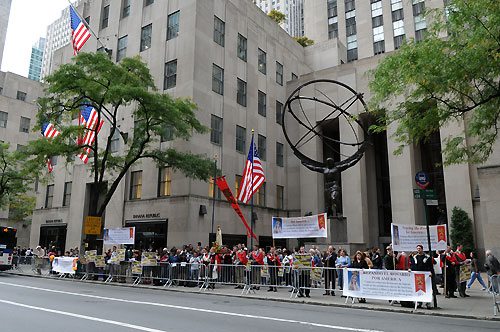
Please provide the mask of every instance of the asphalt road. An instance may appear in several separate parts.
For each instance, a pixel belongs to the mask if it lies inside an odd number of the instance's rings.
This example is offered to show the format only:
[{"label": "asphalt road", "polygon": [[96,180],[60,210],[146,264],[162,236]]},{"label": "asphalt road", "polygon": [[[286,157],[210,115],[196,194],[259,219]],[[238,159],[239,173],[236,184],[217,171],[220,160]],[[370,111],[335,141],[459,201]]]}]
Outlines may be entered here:
[{"label": "asphalt road", "polygon": [[230,332],[299,331],[348,331],[357,332],[380,331],[388,332],[467,331],[500,331],[500,322],[449,318],[319,306],[278,302],[200,294],[191,294],[134,288],[116,287],[104,285],[24,277],[0,273],[0,332],[38,332],[69,331],[74,332],[125,331],[171,332],[202,331]]}]

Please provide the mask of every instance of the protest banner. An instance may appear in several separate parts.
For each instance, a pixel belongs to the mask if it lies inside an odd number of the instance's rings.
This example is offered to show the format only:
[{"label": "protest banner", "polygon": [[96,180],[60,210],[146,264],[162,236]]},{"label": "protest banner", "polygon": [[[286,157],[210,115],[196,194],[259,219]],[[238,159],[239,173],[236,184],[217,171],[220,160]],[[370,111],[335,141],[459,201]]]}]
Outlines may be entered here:
[{"label": "protest banner", "polygon": [[[428,252],[427,230],[425,225],[415,225],[395,224],[391,224],[392,247],[394,251],[416,251],[416,247],[418,244],[423,245],[423,250]],[[429,226],[430,232],[431,250],[446,250],[447,244],[447,234],[446,225],[436,225],[432,226]]]},{"label": "protest banner", "polygon": [[141,258],[141,265],[144,266],[157,266],[157,260],[156,253],[152,252],[143,252]]},{"label": "protest banner", "polygon": [[125,261],[125,259],[126,249],[117,249],[115,255],[111,255],[113,256],[109,259],[109,263],[112,264],[118,264],[123,261]]},{"label": "protest banner", "polygon": [[343,295],[349,297],[367,298],[371,299],[388,300],[428,302],[432,302],[432,285],[430,272],[414,272],[391,270],[376,270],[344,269],[343,291]]},{"label": "protest banner", "polygon": [[75,274],[78,258],[72,257],[55,257],[52,263],[52,271],[59,273],[68,274]]},{"label": "protest banner", "polygon": [[97,255],[97,250],[88,250],[90,251],[85,251],[85,255],[84,255],[86,263],[95,263]]},{"label": "protest banner", "polygon": [[293,267],[294,269],[311,267],[311,255],[309,254],[296,254],[294,257],[293,263]]},{"label": "protest banner", "polygon": [[327,213],[303,217],[292,217],[288,218],[280,217],[272,217],[272,235],[274,239],[293,238],[328,238],[327,227]]},{"label": "protest banner", "polygon": [[103,237],[104,245],[105,245],[134,244],[135,240],[135,227],[125,227],[127,228],[104,229],[104,233]]},{"label": "protest banner", "polygon": [[460,270],[459,279],[460,283],[469,281],[471,277],[471,264],[465,264],[460,266]]},{"label": "protest banner", "polygon": [[105,263],[105,259],[104,255],[98,255],[97,257],[96,255],[95,266],[97,268],[103,268],[107,265]]},{"label": "protest banner", "polygon": [[142,274],[142,266],[140,261],[133,261],[132,264],[132,274]]}]

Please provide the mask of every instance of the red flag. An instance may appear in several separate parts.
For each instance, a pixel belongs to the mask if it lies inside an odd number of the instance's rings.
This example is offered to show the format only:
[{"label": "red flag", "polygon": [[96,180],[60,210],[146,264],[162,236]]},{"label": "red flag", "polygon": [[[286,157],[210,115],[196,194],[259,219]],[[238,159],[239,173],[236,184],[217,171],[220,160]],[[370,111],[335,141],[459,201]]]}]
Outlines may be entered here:
[{"label": "red flag", "polygon": [[425,293],[426,291],[426,285],[425,278],[425,274],[417,274],[417,272],[414,276],[415,282],[415,291],[417,292],[421,290],[422,291]]},{"label": "red flag", "polygon": [[230,189],[224,176],[222,177],[217,177],[216,179],[216,183],[217,185],[233,208],[242,221],[247,230],[247,235],[248,237],[252,236],[253,238],[257,240],[256,236],[252,231],[243,215],[241,210],[237,202]]},{"label": "red flag", "polygon": [[444,241],[445,243],[446,241],[446,230],[444,225],[438,225],[437,228],[437,232],[438,242]]}]

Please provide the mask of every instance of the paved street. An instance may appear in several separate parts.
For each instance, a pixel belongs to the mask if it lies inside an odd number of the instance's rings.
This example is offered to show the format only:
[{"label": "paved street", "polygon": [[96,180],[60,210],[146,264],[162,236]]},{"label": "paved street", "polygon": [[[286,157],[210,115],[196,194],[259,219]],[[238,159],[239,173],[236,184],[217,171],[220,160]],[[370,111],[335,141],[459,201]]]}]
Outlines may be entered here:
[{"label": "paved street", "polygon": [[35,331],[39,332],[52,331],[148,331],[152,332],[195,331],[282,331],[319,331],[323,330],[363,332],[368,331],[455,331],[499,331],[500,322],[496,321],[470,320],[340,308],[278,302],[210,295],[158,291],[147,289],[113,287],[102,285],[23,277],[9,274],[0,274],[0,317],[2,331],[17,332]]}]

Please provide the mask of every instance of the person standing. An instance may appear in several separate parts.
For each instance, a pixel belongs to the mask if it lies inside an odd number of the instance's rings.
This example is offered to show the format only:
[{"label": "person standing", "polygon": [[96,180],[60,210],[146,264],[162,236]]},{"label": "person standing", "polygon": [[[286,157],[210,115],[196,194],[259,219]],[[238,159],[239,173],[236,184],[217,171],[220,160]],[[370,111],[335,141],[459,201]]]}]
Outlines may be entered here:
[{"label": "person standing", "polygon": [[330,295],[335,296],[335,291],[334,293],[336,281],[335,274],[335,270],[337,255],[333,246],[329,246],[325,255],[323,259],[323,263],[325,274],[325,293],[322,295]]},{"label": "person standing", "polygon": [[477,278],[478,281],[481,285],[483,287],[482,290],[486,290],[487,288],[486,284],[484,282],[480,273],[480,269],[479,267],[480,265],[478,260],[475,256],[473,251],[470,253],[471,265],[471,277],[466,286],[468,290]]},{"label": "person standing", "polygon": [[463,266],[467,264],[466,260],[467,260],[466,256],[464,252],[462,252],[463,248],[463,245],[459,244],[458,244],[455,252],[454,255],[457,262],[455,269],[456,283],[460,297],[468,297],[470,296],[465,293],[466,289],[466,282],[468,281],[462,281],[460,280],[460,276],[461,266]]},{"label": "person standing", "polygon": [[386,247],[386,252],[387,252],[383,259],[383,265],[386,270],[395,270],[395,263],[394,265],[395,260],[394,253],[391,246],[387,246],[389,247]]},{"label": "person standing", "polygon": [[450,246],[448,246],[442,258],[445,269],[445,298],[456,298],[454,293],[456,288],[456,278],[455,269],[457,262],[455,257]]},{"label": "person standing", "polygon": [[337,257],[336,264],[335,263],[338,273],[338,285],[340,290],[343,290],[343,280],[344,270],[342,269],[349,267],[351,263],[351,260],[349,256],[347,256],[345,249],[339,249],[339,256]]},{"label": "person standing", "polygon": [[[500,275],[500,264],[498,260],[493,254],[491,250],[487,250],[486,253],[485,267],[488,275],[490,278],[495,275]],[[497,282],[491,285],[492,291],[496,293],[500,292],[499,291],[498,286],[498,280]]]},{"label": "person standing", "polygon": [[267,256],[267,261],[270,277],[270,283],[268,291],[272,291],[277,292],[278,270],[278,269],[281,265],[280,259],[279,258],[276,254],[275,248],[271,247],[269,252]]},{"label": "person standing", "polygon": [[[425,254],[423,250],[423,246],[420,244],[416,246],[417,252],[416,254],[411,256],[410,267],[409,271],[415,271],[430,272],[432,279],[433,269],[433,259],[429,255]],[[431,308],[430,303],[426,303],[427,310]],[[420,308],[423,304],[419,301],[418,305]]]},{"label": "person standing", "polygon": [[257,289],[258,290],[260,289],[261,279],[261,269],[264,264],[264,254],[262,250],[260,249],[258,245],[254,245],[254,249],[251,254],[252,263],[251,261],[252,269],[251,271],[252,275],[252,280],[253,288]]},{"label": "person standing", "polygon": [[383,267],[383,261],[379,247],[375,247],[372,249],[372,253],[371,260],[373,264],[373,269],[382,269]]},{"label": "person standing", "polygon": [[[310,266],[300,267],[299,265],[298,272],[298,297],[304,297],[305,293],[305,297],[310,297],[311,278],[310,270],[311,272]],[[307,254],[304,246],[301,246],[297,255],[303,256]],[[310,260],[311,262],[312,258],[309,254],[309,262]],[[294,262],[296,259],[298,258],[294,258]]]},{"label": "person standing", "polygon": [[[369,267],[364,253],[360,251],[357,251],[349,267],[351,268],[362,269],[368,269]],[[364,298],[358,298],[359,303],[366,303],[366,299]]]}]

